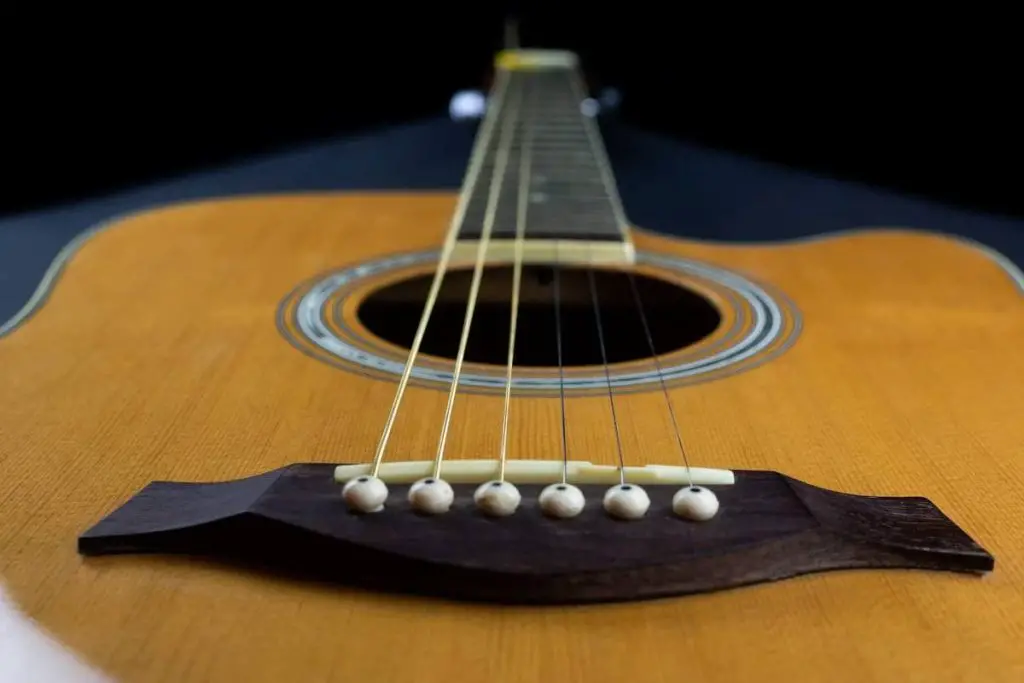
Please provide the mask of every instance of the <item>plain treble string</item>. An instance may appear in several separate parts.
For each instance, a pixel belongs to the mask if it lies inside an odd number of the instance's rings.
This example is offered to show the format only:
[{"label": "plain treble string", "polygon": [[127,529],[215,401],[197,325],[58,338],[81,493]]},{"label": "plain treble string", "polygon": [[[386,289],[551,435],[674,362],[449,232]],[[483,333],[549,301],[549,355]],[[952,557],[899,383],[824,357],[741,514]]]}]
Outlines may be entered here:
[{"label": "plain treble string", "polygon": [[628,274],[635,301],[654,366],[655,366],[671,419],[678,447],[686,470],[687,484],[676,492],[672,500],[672,509],[675,514],[686,519],[702,522],[712,519],[718,512],[720,505],[716,494],[710,489],[694,484],[686,450],[684,446],[672,401],[657,354],[653,336],[644,309],[639,290],[633,272]]},{"label": "plain treble string", "polygon": [[685,467],[689,487],[693,488],[693,481],[686,450],[684,446],[674,408],[661,365],[657,353],[652,333],[648,322],[634,274],[629,271],[628,276],[635,304],[637,308],[646,340],[656,372],[668,409],[679,451]]},{"label": "plain treble string", "polygon": [[[623,519],[637,519],[645,515],[650,506],[650,499],[641,486],[626,483],[624,461],[620,430],[614,406],[614,395],[600,321],[600,308],[598,304],[593,272],[592,268],[589,272],[591,280],[591,289],[595,305],[595,314],[598,319],[599,340],[603,357],[617,445],[620,468],[620,485],[608,489],[603,500],[605,509],[610,515]],[[583,116],[583,124],[593,153],[598,165],[607,195],[623,236],[627,233],[627,221],[612,176],[610,163],[594,122],[589,116]],[[571,84],[581,102],[585,99],[586,91],[578,75],[573,73],[570,77]]]},{"label": "plain treble string", "polygon": [[650,498],[644,489],[638,485],[627,482],[625,476],[625,465],[620,426],[618,421],[607,351],[603,329],[599,298],[594,270],[591,266],[587,271],[594,312],[598,341],[607,387],[619,463],[619,484],[608,489],[604,495],[603,504],[606,512],[614,517],[625,520],[635,520],[644,516],[650,506]]},{"label": "plain treble string", "polygon": [[615,437],[619,467],[620,486],[625,486],[625,467],[619,422],[618,422],[611,378],[601,316],[599,299],[593,267],[587,269],[588,280],[594,314],[599,349],[605,377]]},{"label": "plain treble string", "polygon": [[[677,492],[673,499],[673,511],[679,516],[693,520],[704,521],[714,517],[718,509],[717,497],[709,488],[693,486],[692,475],[670,397],[656,353],[652,335],[641,304],[639,308],[652,356],[667,403],[686,470],[688,485]],[[589,117],[584,117],[584,127],[590,140],[591,148],[598,161],[603,181],[623,234],[626,234],[628,223],[612,175],[610,162],[594,123]],[[620,485],[621,495],[615,496],[612,489],[606,494],[605,507],[612,515],[635,518],[643,515],[650,504],[647,493],[635,485],[629,491],[627,486]],[[573,76],[572,85],[581,99],[586,95],[579,77]],[[631,281],[638,303],[639,294],[631,271],[627,271]],[[616,503],[622,503],[618,510],[614,509]]]},{"label": "plain treble string", "polygon": [[566,406],[564,379],[563,350],[562,320],[561,311],[561,270],[559,262],[559,252],[557,241],[555,247],[555,262],[553,272],[553,293],[556,352],[556,359],[558,371],[561,428],[562,474],[561,481],[564,486],[568,480],[568,452]]}]

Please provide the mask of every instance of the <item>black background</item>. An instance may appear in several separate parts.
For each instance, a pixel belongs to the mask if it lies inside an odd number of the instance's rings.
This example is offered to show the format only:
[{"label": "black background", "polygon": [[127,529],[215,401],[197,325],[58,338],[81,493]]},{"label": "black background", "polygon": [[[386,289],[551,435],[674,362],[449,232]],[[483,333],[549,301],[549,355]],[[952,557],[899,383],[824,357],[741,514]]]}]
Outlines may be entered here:
[{"label": "black background", "polygon": [[4,181],[0,212],[13,213],[110,191],[321,138],[369,132],[377,127],[445,114],[451,95],[459,89],[485,87],[493,52],[501,47],[503,18],[511,11],[520,16],[522,42],[579,51],[595,85],[615,85],[624,95],[619,121],[698,143],[995,212],[1024,215],[1020,189],[1019,56],[1013,18],[962,7],[945,19],[932,9],[830,5],[790,12],[745,5],[629,4],[550,7],[373,5],[131,5],[104,11],[37,4],[5,8],[0,39]]}]

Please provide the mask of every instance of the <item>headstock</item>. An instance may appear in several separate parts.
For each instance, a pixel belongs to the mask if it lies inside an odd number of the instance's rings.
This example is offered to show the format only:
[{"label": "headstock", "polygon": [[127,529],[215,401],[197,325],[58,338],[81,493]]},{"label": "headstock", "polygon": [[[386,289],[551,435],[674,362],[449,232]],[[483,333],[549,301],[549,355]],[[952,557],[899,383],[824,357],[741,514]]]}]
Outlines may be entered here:
[{"label": "headstock", "polygon": [[[481,119],[486,111],[488,96],[484,91],[467,89],[456,92],[451,98],[449,106],[449,114],[453,121],[471,121]],[[622,95],[616,88],[605,87],[596,96],[588,97],[581,102],[581,110],[585,115],[593,117],[605,117],[613,115],[617,112],[622,100]]]},{"label": "headstock", "polygon": [[[453,95],[449,104],[449,116],[456,121],[472,121],[481,119],[487,109],[490,80],[493,76],[493,72],[488,75],[483,89],[472,89],[460,90]],[[592,117],[605,117],[613,115],[617,112],[622,100],[622,94],[617,88],[604,86],[595,88],[596,78],[584,71],[584,80],[591,95],[580,102],[581,111],[584,115]],[[519,37],[519,21],[514,18],[508,18],[504,25],[504,49],[517,49],[522,48]]]}]

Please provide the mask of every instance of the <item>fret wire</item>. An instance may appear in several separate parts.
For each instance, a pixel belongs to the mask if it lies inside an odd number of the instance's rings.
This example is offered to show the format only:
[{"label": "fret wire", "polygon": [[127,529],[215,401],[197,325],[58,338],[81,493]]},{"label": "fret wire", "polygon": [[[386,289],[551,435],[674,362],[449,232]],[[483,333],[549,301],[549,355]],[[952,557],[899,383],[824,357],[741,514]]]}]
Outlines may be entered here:
[{"label": "fret wire", "polygon": [[[600,160],[598,165],[604,178],[609,196],[613,199],[616,216],[622,228],[623,233],[625,233],[627,221],[615,183],[606,151],[594,124],[589,118],[584,117],[584,123],[591,141],[592,147],[595,154]],[[574,89],[582,102],[583,88],[577,73],[571,73],[570,78]]]},{"label": "fret wire", "polygon": [[[527,199],[531,217],[526,233],[527,238],[555,235],[588,239],[598,237],[622,239],[625,230],[618,216],[616,197],[610,194],[601,156],[595,148],[589,126],[593,124],[580,112],[580,100],[573,81],[576,75],[570,71],[515,73],[513,79],[536,95],[537,102],[517,108],[521,117],[530,119],[530,169],[532,176],[526,183],[533,196]],[[508,198],[522,185],[519,169],[526,144],[524,138],[515,138],[501,153],[506,155],[505,177],[494,179],[497,157],[496,139],[492,138],[482,159],[481,180],[470,199],[459,237],[472,238],[480,235],[487,204],[484,190],[490,182],[502,195],[493,211],[494,229],[497,236],[507,236],[511,231],[513,209]],[[499,111],[499,119],[508,112]]]}]

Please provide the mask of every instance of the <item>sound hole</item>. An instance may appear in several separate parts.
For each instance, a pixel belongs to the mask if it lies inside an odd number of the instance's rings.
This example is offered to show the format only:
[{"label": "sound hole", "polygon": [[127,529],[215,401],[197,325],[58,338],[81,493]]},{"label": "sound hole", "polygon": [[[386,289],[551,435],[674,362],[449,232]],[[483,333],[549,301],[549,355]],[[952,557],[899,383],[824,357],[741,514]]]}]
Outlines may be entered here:
[{"label": "sound hole", "polygon": [[[711,302],[697,293],[656,278],[635,274],[635,280],[656,352],[661,355],[691,346],[713,333],[721,322],[721,314]],[[517,326],[515,365],[552,368],[558,366],[553,289],[553,271],[550,267],[524,266]],[[627,273],[607,270],[594,270],[607,355],[611,364],[650,358],[650,347]],[[484,271],[465,358],[466,362],[504,366],[507,360],[513,268],[509,266],[489,268]],[[357,313],[363,325],[377,336],[403,348],[411,347],[433,277],[432,273],[407,279],[377,290],[363,301]],[[563,365],[567,367],[601,365],[602,360],[587,269],[564,267],[560,269],[560,288]],[[447,272],[420,351],[438,357],[454,360],[457,354],[472,276],[471,268]]]}]

